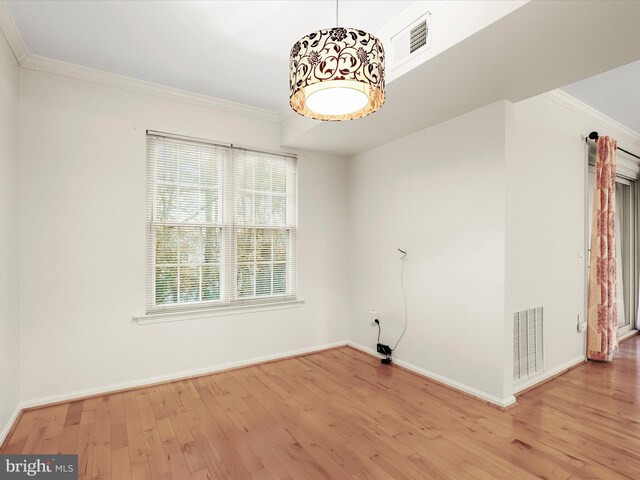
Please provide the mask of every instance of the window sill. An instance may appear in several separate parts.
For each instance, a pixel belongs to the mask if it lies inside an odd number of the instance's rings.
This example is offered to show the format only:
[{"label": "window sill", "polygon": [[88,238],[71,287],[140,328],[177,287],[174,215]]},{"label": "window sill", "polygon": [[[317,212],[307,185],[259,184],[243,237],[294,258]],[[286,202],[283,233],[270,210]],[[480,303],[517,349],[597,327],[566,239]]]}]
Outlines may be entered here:
[{"label": "window sill", "polygon": [[284,309],[297,308],[304,304],[304,300],[296,299],[276,302],[256,304],[215,307],[203,309],[186,311],[182,310],[169,312],[153,313],[133,317],[136,322],[140,325],[145,325],[188,320],[250,313]]}]

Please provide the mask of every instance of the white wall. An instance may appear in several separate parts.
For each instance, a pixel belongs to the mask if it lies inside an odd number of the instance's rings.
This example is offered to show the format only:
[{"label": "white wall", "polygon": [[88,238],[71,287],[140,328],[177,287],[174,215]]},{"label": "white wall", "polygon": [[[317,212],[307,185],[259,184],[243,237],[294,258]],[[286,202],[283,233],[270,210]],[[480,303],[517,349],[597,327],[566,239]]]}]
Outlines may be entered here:
[{"label": "white wall", "polygon": [[[585,263],[587,259],[585,240],[585,178],[587,162],[584,137],[595,129],[602,135],[612,135],[633,151],[638,151],[639,145],[589,118],[552,100],[547,96],[538,96],[513,105],[512,125],[507,140],[506,304],[505,317],[507,336],[511,330],[513,313],[530,307],[544,306],[545,324],[545,371],[547,376],[584,358],[585,348],[584,343],[585,335],[577,331],[578,314],[585,320]],[[511,362],[512,352],[508,349],[505,353],[506,362]],[[584,258],[581,264],[578,257],[581,253]]]},{"label": "white wall", "polygon": [[278,124],[83,81],[24,69],[20,82],[20,211],[21,271],[22,397],[24,401],[99,388],[331,343],[347,339],[346,192],[346,163],[343,159],[302,152],[299,161],[299,231],[298,235],[299,295],[307,302],[299,308],[140,326],[131,317],[145,312],[145,129],[152,129],[270,149],[278,149]]},{"label": "white wall", "polygon": [[349,185],[351,275],[349,339],[358,344],[375,349],[377,330],[369,325],[369,311],[374,308],[379,311],[383,331],[382,342],[393,344],[399,335],[403,324],[398,247],[408,252],[405,278],[408,302],[409,320],[407,332],[394,357],[449,380],[488,399],[501,402],[511,393],[504,390],[503,371],[505,264],[505,127],[507,102],[498,102],[356,156],[350,160]]},{"label": "white wall", "polygon": [[[409,331],[393,357],[497,404],[511,401],[511,318],[515,310],[544,304],[546,319],[546,373],[552,372],[582,357],[584,337],[575,330],[578,313],[584,314],[584,264],[578,263],[579,250],[584,248],[584,134],[595,129],[606,135],[608,129],[542,96],[514,104],[504,100],[345,160],[301,151],[299,163],[299,293],[307,302],[300,308],[141,326],[131,319],[145,310],[145,129],[153,129],[278,150],[278,124],[266,121],[46,73],[23,69],[20,82],[20,227],[21,399],[28,402],[140,382],[150,379],[346,340],[374,349],[377,330],[369,325],[369,309],[379,310],[385,343],[393,344],[402,330],[399,247],[408,251],[406,278],[409,313]],[[17,393],[17,293],[10,283],[18,272],[15,252],[16,196],[15,126],[9,120],[17,114],[17,68],[14,62],[9,70],[9,108],[2,110],[2,145],[15,160],[6,162],[4,152],[0,171],[2,225],[15,225],[0,232],[10,248],[1,250],[7,256],[2,321],[9,325],[2,337],[0,376],[4,416],[15,408]]]},{"label": "white wall", "polygon": [[0,33],[0,442],[5,426],[19,404],[19,314],[18,291],[18,112],[19,66],[4,36]]},{"label": "white wall", "polygon": [[[394,343],[403,327],[398,247],[408,251],[406,278],[410,327],[394,358],[426,373],[489,400],[508,403],[516,391],[540,381],[583,360],[585,335],[577,331],[578,316],[585,318],[585,277],[588,246],[585,233],[585,179],[587,164],[584,136],[593,130],[616,137],[622,146],[639,152],[638,136],[576,101],[556,93],[532,98],[518,103],[499,102],[361,154],[350,160],[349,187],[351,266],[350,341],[375,349],[377,329],[369,326],[369,310],[378,309],[383,327],[383,343]],[[545,317],[545,372],[514,387],[512,371],[513,345],[512,317],[515,311],[544,305]],[[619,155],[619,164],[638,172],[638,166]]]}]

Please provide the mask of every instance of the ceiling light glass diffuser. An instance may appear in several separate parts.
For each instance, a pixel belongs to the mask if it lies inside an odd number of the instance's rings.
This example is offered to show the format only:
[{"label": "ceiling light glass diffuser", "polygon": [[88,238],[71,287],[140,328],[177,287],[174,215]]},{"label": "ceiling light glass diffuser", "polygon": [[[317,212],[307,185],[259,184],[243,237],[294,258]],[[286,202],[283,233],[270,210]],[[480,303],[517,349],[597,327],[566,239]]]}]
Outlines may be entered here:
[{"label": "ceiling light glass diffuser", "polygon": [[290,56],[290,105],[297,113],[315,119],[329,121],[349,120],[366,116],[376,111],[385,103],[385,92],[384,49],[379,39],[364,31],[352,28],[337,27],[317,31],[307,35],[294,44]]}]

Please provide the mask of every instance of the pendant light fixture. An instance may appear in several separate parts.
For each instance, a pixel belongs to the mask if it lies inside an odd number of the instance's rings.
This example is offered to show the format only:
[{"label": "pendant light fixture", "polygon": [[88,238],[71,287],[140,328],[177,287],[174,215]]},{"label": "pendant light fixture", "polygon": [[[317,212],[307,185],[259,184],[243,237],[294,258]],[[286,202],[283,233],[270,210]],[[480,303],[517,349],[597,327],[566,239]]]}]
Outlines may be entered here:
[{"label": "pendant light fixture", "polygon": [[371,34],[358,29],[338,27],[338,1],[336,0],[336,27],[316,31],[305,36],[295,43],[290,54],[290,106],[299,114],[315,119],[327,121],[340,121],[364,117],[376,111],[385,103],[385,90],[384,51],[381,41]]}]

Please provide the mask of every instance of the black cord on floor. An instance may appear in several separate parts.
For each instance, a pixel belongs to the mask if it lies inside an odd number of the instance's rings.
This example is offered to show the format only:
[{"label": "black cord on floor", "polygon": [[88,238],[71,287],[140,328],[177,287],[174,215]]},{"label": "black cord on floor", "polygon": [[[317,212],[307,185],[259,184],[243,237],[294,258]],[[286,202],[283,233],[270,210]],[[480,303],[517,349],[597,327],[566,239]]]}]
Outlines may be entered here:
[{"label": "black cord on floor", "polygon": [[407,310],[407,302],[406,291],[404,283],[404,270],[407,253],[405,251],[398,249],[402,253],[401,262],[401,266],[400,281],[402,289],[404,310],[404,327],[402,332],[395,345],[391,350],[394,351],[396,350],[398,345],[406,333],[408,321]]}]

